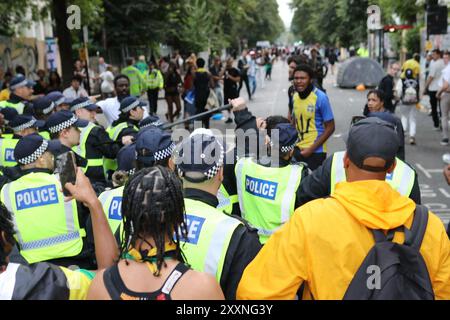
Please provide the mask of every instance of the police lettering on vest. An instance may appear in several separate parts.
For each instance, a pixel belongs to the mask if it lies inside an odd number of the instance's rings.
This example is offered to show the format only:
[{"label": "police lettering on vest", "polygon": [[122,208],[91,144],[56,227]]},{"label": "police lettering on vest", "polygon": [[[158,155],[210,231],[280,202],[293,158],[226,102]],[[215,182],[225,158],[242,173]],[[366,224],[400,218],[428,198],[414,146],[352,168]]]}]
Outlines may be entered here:
[{"label": "police lettering on vest", "polygon": [[122,197],[114,197],[111,202],[109,209],[109,211],[108,218],[114,220],[122,220],[121,208],[122,204]]},{"label": "police lettering on vest", "polygon": [[15,198],[16,202],[17,210],[21,210],[35,207],[49,205],[58,203],[58,196],[55,184],[42,187],[22,190],[15,192]]},{"label": "police lettering on vest", "polygon": [[202,229],[205,219],[197,216],[191,215],[186,215],[188,233],[187,238],[185,242],[196,245],[198,242]]},{"label": "police lettering on vest", "polygon": [[10,148],[6,148],[5,151],[5,161],[15,161],[14,154],[14,149]]},{"label": "police lettering on vest", "polygon": [[276,195],[278,186],[278,183],[264,180],[251,177],[246,174],[245,187],[247,192],[253,195],[267,199],[271,200],[275,200]]}]

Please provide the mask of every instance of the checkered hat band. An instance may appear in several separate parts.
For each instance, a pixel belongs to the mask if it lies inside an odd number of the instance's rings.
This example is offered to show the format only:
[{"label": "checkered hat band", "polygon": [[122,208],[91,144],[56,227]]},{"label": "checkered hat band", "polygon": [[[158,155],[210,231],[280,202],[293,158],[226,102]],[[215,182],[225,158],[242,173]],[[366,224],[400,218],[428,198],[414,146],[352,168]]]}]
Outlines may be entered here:
[{"label": "checkered hat band", "polygon": [[77,119],[74,115],[72,118],[55,126],[51,127],[48,128],[51,134],[52,133],[56,133],[61,131],[71,126],[76,123]]},{"label": "checkered hat band", "polygon": [[175,145],[174,143],[170,143],[172,144],[168,147],[162,150],[155,152],[154,157],[155,161],[159,161],[167,158],[172,156],[173,150],[175,149]]},{"label": "checkered hat band", "polygon": [[280,148],[282,149],[280,149],[282,153],[290,152],[291,151],[295,148],[296,144],[294,144],[290,146],[284,146]]},{"label": "checkered hat band", "polygon": [[91,105],[93,103],[90,101],[86,101],[75,105],[71,107],[71,111],[73,112],[77,110]]},{"label": "checkered hat band", "polygon": [[19,131],[29,128],[34,127],[32,126],[36,123],[36,119],[33,118],[33,119],[28,122],[23,124],[16,127],[13,127],[12,130],[16,132]]},{"label": "checkered hat band", "polygon": [[50,106],[44,109],[43,108],[43,113],[45,114],[49,114],[54,108],[55,107],[55,103],[53,101]]},{"label": "checkered hat band", "polygon": [[221,152],[217,163],[215,163],[213,167],[207,170],[204,174],[208,180],[211,179],[216,176],[223,164],[224,155],[225,155],[224,149],[221,143],[217,142],[219,144]]},{"label": "checkered hat band", "polygon": [[56,101],[55,102],[55,103],[57,106],[63,103],[64,103],[65,99],[66,98],[62,97]]},{"label": "checkered hat band", "polygon": [[158,126],[162,124],[164,124],[159,120],[148,124],[146,124],[142,126],[141,125],[141,129],[142,129],[152,126]]},{"label": "checkered hat band", "polygon": [[41,145],[41,146],[30,155],[24,158],[20,159],[17,160],[17,162],[23,165],[27,165],[32,163],[36,161],[38,158],[42,156],[47,149],[48,147],[48,141],[44,139]]},{"label": "checkered hat band", "polygon": [[10,87],[11,90],[15,90],[17,88],[24,86],[26,86],[28,82],[28,80],[24,79],[26,80],[24,80],[21,82]]},{"label": "checkered hat band", "polygon": [[136,101],[132,103],[132,104],[125,108],[121,110],[122,113],[126,113],[138,106],[140,103],[139,99],[138,101],[137,99]]}]

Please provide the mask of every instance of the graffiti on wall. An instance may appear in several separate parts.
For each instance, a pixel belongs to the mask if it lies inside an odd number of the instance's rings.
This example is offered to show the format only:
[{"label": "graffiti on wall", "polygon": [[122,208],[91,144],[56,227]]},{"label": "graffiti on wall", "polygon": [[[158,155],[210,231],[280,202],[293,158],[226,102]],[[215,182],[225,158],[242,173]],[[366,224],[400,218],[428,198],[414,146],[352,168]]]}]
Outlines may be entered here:
[{"label": "graffiti on wall", "polygon": [[36,39],[26,38],[14,38],[0,37],[0,67],[5,73],[8,69],[13,72],[18,65],[23,66],[29,78],[31,78],[35,76],[38,69],[38,45]]}]

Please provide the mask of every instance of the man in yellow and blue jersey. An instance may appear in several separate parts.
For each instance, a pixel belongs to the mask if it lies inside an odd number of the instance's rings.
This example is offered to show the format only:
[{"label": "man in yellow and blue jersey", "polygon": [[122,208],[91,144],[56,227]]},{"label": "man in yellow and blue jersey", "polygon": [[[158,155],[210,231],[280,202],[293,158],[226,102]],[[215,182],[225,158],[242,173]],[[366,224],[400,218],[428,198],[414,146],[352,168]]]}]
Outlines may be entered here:
[{"label": "man in yellow and blue jersey", "polygon": [[327,95],[322,91],[316,88],[313,84],[314,73],[311,67],[302,64],[297,67],[294,72],[294,83],[295,91],[290,100],[290,108],[292,111],[292,120],[299,134],[300,140],[294,152],[294,156],[295,160],[307,163],[310,169],[313,170],[320,166],[326,158],[327,151],[326,146],[326,142],[335,130],[334,116]]}]

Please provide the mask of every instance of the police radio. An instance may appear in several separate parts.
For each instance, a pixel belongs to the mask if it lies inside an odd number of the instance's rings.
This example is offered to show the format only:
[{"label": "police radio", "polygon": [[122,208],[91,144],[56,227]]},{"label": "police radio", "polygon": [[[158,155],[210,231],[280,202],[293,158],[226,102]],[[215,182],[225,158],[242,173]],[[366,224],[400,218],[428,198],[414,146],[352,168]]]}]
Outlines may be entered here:
[{"label": "police radio", "polygon": [[65,188],[65,183],[69,183],[76,184],[76,163],[74,151],[70,151],[59,155],[55,158],[55,174],[57,174],[61,183],[64,195],[69,196],[71,195],[69,191]]}]

